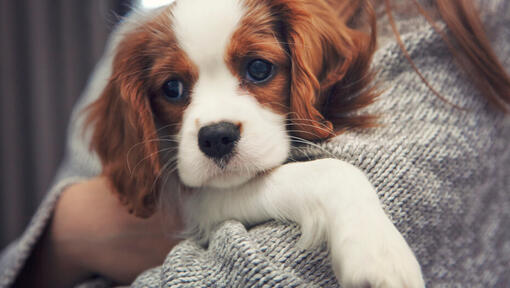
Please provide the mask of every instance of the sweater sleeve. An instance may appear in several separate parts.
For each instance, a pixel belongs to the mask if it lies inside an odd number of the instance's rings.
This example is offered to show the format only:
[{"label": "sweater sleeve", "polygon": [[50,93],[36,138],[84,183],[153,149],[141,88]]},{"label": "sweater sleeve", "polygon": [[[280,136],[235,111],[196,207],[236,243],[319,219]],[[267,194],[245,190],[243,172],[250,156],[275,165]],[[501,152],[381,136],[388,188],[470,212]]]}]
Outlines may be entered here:
[{"label": "sweater sleeve", "polygon": [[16,278],[23,268],[26,261],[31,254],[37,242],[40,238],[48,223],[60,193],[69,185],[81,180],[81,177],[68,177],[57,181],[50,190],[30,222],[27,228],[18,240],[12,243],[4,250],[0,256],[0,287],[8,287],[13,284]]}]

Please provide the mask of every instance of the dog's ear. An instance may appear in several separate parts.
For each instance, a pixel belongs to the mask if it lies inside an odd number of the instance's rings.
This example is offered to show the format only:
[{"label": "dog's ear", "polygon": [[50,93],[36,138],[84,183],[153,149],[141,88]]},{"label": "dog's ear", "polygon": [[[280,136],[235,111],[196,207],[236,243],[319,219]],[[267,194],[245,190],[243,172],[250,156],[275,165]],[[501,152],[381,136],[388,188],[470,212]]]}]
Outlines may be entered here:
[{"label": "dog's ear", "polygon": [[367,88],[372,79],[370,69],[370,61],[375,48],[375,16],[368,13],[373,19],[372,27],[365,32],[348,26],[354,14],[360,15],[360,12],[347,5],[330,6],[327,1],[301,1],[281,0],[275,7],[277,15],[282,19],[282,29],[291,59],[290,119],[297,136],[310,140],[325,139],[333,136],[349,128],[372,126],[373,117],[365,115],[356,115],[352,112],[371,103],[375,94],[372,89]]},{"label": "dog's ear", "polygon": [[144,45],[149,42],[144,31],[136,31],[126,35],[122,41],[118,44],[113,61],[112,74],[106,87],[98,99],[87,108],[87,124],[93,129],[90,146],[98,155],[102,163],[104,175],[111,181],[114,191],[118,193],[122,202],[129,208],[131,212],[140,217],[149,217],[154,211],[159,185],[157,180],[160,172],[160,163],[158,155],[158,141],[154,141],[157,136],[146,85],[144,81],[150,64],[149,59],[143,56]]}]

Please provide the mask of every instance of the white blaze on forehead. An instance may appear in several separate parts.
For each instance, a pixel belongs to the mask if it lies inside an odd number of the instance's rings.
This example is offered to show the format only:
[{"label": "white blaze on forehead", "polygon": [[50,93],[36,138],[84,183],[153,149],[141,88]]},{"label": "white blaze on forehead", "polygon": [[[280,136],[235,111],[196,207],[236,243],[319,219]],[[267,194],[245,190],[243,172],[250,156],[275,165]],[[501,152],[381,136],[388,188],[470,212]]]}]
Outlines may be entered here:
[{"label": "white blaze on forehead", "polygon": [[207,66],[217,64],[223,62],[226,47],[233,33],[236,29],[243,15],[243,8],[239,0],[178,0],[173,10],[174,22],[174,30],[179,44],[183,50],[187,53],[190,58],[201,70]]}]

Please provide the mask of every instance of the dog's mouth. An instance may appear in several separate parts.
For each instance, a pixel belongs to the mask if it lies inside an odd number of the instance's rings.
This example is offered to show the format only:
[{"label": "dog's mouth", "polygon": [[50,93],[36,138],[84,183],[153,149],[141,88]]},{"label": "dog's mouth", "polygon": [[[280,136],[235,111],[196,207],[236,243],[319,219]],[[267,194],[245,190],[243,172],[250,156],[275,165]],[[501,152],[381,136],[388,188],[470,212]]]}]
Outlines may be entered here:
[{"label": "dog's mouth", "polygon": [[209,165],[208,173],[204,186],[215,188],[230,188],[242,185],[261,172],[248,161],[242,158],[240,154],[236,152],[228,156],[228,158],[222,159],[211,159],[211,165]]},{"label": "dog's mouth", "polygon": [[231,153],[226,155],[221,158],[210,158],[219,169],[226,172],[226,173],[230,173],[233,171],[230,171],[229,167],[229,163],[232,158],[236,156],[236,152],[234,151]]}]

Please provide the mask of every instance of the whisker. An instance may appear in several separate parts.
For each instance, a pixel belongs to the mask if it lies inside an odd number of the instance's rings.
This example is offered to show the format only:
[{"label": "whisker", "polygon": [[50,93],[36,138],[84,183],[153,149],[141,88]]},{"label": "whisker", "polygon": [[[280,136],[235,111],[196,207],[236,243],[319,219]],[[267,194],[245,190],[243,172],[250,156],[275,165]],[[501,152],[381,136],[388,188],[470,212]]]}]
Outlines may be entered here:
[{"label": "whisker", "polygon": [[[325,124],[316,120],[310,119],[302,118],[298,116],[289,120],[294,120],[308,122],[316,123],[321,126],[325,127],[326,129],[330,130],[328,126]],[[289,112],[284,115],[288,116],[286,117],[294,115],[297,116],[297,113],[295,112]]]},{"label": "whisker", "polygon": [[[152,186],[151,186],[153,191],[159,179],[164,175],[166,175],[165,181],[165,185],[168,180],[168,178],[177,168],[177,159],[178,158],[174,157],[165,163],[153,182]],[[163,185],[160,187],[164,187]],[[164,171],[167,170],[168,168],[168,171]]]},{"label": "whisker", "polygon": [[[290,136],[291,139],[295,142],[311,146],[316,148],[324,152],[329,156],[333,158],[338,158],[334,154],[327,150],[323,147],[318,144],[307,140],[300,137],[294,136]],[[295,147],[295,149],[299,149],[297,150],[303,149],[299,147]]]},{"label": "whisker", "polygon": [[[174,143],[178,143],[176,140],[164,138],[157,138],[153,139],[148,139],[135,144],[131,147],[130,148],[126,154],[126,158],[129,159],[129,156],[132,151],[137,147],[144,144],[155,142],[165,142]],[[129,161],[128,162],[128,170],[131,172]]]},{"label": "whisker", "polygon": [[[305,134],[312,135],[319,139],[322,138],[324,138],[314,132],[309,131],[305,130],[297,129],[287,129],[288,132],[295,132]],[[318,128],[316,129],[326,132],[332,137],[337,136],[332,130],[320,127],[315,126],[310,124],[303,124],[299,126]]]},{"label": "whisker", "polygon": [[[319,127],[311,124],[303,123],[299,123],[299,126],[310,127],[314,127],[312,128],[318,129],[327,133],[333,137],[338,135],[331,129],[323,124],[322,126],[324,126],[327,128],[321,127]],[[303,133],[312,135],[318,138],[323,138],[321,136],[313,132],[302,130],[292,130],[295,132]],[[285,127],[289,127],[296,126],[296,123],[288,123],[290,124],[285,124]],[[323,123],[321,123],[317,121],[309,120],[321,125]],[[290,131],[289,129],[286,131]]]},{"label": "whisker", "polygon": [[[156,134],[156,135],[153,136],[156,136],[158,132],[159,132],[164,129],[172,127],[175,127],[181,125],[181,123],[172,123],[165,125],[156,129],[155,133],[152,134]],[[173,137],[176,135],[169,135],[169,137]]]},{"label": "whisker", "polygon": [[127,160],[128,165],[128,169],[131,175],[133,174],[133,173],[140,164],[144,161],[148,159],[154,155],[157,154],[164,152],[175,150],[178,148],[176,147],[168,147],[170,148],[165,148],[149,154],[142,159],[131,169],[129,165],[129,157]]}]

